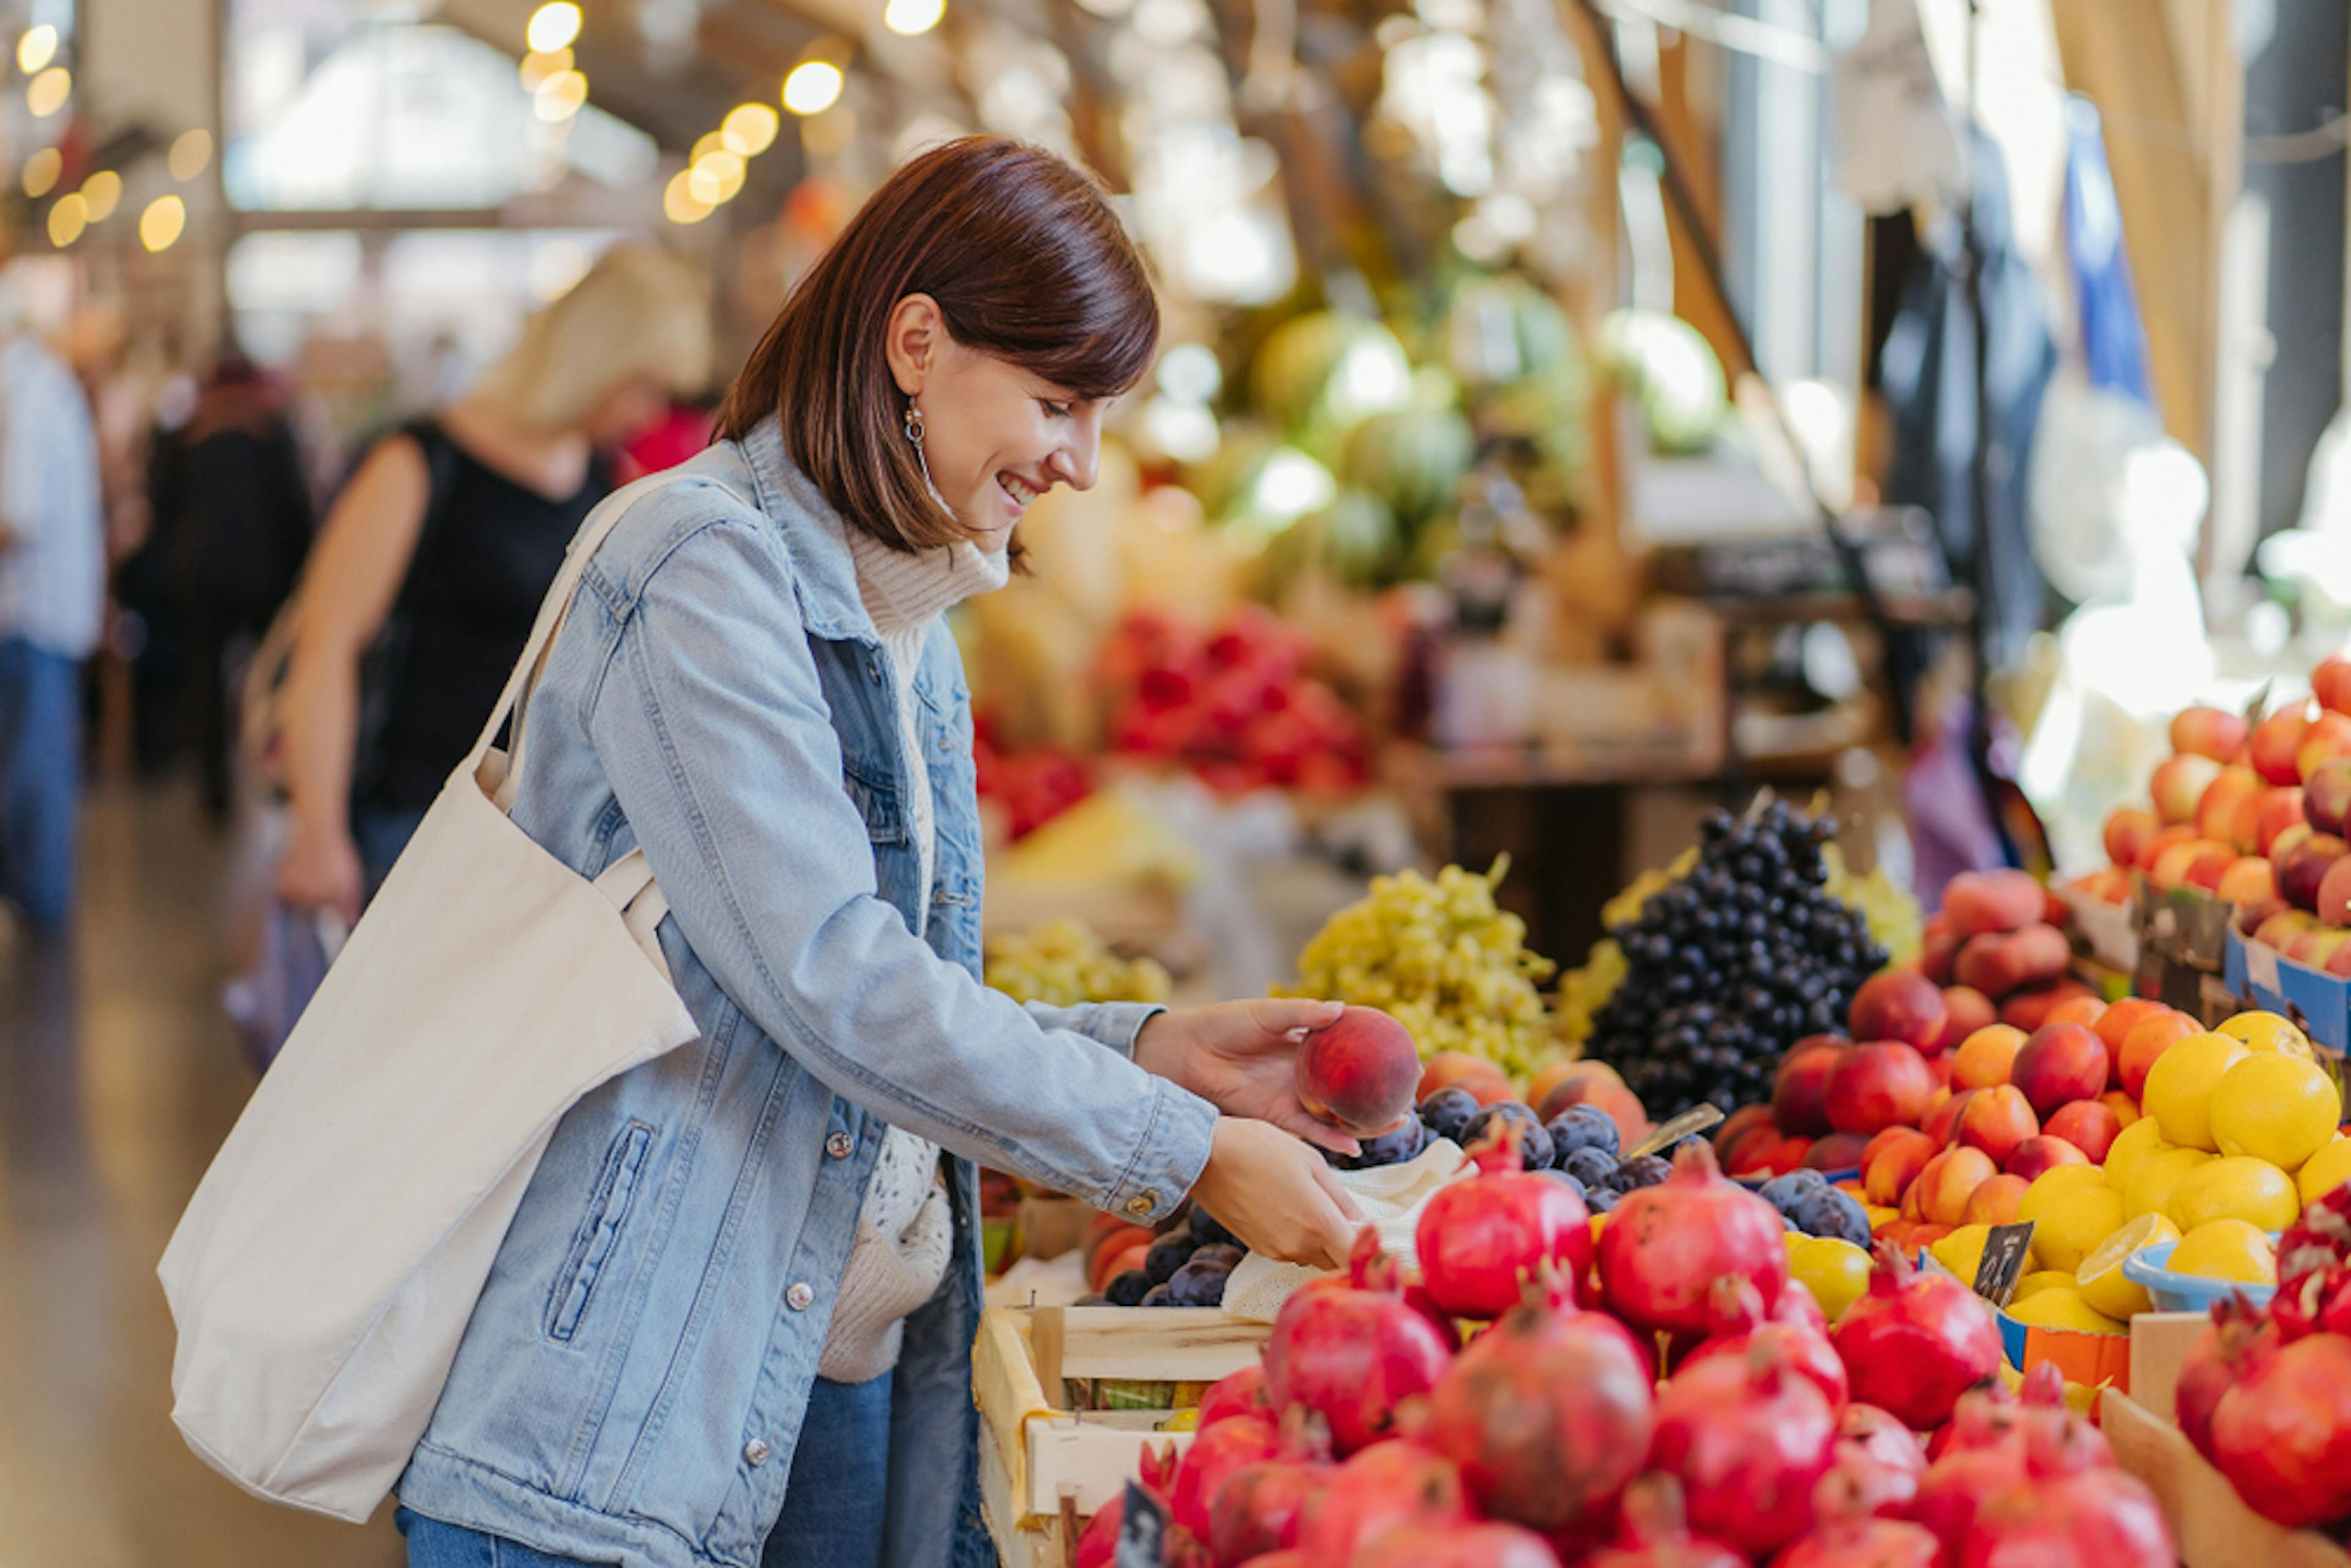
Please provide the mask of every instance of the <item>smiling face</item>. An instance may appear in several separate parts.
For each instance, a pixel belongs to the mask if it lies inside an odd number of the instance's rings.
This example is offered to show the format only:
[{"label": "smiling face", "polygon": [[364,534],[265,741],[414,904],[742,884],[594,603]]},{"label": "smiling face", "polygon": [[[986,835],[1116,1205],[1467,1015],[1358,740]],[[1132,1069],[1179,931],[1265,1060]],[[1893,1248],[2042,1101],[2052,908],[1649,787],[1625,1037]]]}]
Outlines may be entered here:
[{"label": "smiling face", "polygon": [[924,418],[924,454],[933,485],[950,511],[982,550],[1002,550],[1030,503],[1058,483],[1087,490],[1097,476],[1101,422],[1106,400],[1080,400],[1012,361],[958,343],[946,329],[934,301],[916,294],[900,301],[890,318],[888,352],[893,377]]}]

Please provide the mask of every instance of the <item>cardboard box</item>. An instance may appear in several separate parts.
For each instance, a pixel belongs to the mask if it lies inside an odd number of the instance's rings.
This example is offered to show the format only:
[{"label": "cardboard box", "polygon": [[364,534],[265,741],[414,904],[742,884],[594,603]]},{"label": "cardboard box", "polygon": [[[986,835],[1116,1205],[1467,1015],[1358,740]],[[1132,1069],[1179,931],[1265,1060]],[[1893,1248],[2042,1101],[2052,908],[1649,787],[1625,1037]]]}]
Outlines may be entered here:
[{"label": "cardboard box", "polygon": [[2274,947],[2252,940],[2231,928],[2226,939],[2224,983],[2239,998],[2250,998],[2251,1004],[2283,1015],[2304,1030],[2318,1051],[2319,1059],[2341,1082],[2346,1051],[2351,1049],[2351,981],[2285,958]]},{"label": "cardboard box", "polygon": [[2168,1517],[2184,1568],[2351,1568],[2351,1556],[2314,1531],[2284,1530],[2247,1508],[2230,1482],[2197,1453],[2175,1426],[2156,1416],[2130,1396],[2110,1388],[2102,1398],[2101,1425],[2122,1468],[2148,1485]]}]

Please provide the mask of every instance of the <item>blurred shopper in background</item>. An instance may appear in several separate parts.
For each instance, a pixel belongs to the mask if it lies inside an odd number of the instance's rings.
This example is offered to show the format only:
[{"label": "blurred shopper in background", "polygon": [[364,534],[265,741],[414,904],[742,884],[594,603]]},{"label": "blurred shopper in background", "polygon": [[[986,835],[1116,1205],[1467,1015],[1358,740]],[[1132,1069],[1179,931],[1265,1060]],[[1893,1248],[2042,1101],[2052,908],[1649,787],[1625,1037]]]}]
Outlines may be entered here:
[{"label": "blurred shopper in background", "polygon": [[242,664],[297,583],[315,523],[299,452],[277,387],[250,361],[234,352],[223,356],[207,379],[188,418],[174,430],[159,433],[150,475],[152,579],[155,612],[164,615],[182,688],[177,695],[187,741],[196,749],[204,810],[215,824],[226,821],[231,805],[232,704]]},{"label": "blurred shopper in background", "polygon": [[0,900],[13,906],[37,934],[59,934],[70,919],[75,894],[76,841],[82,763],[79,669],[99,640],[104,589],[104,517],[96,437],[88,399],[69,368],[26,328],[21,301],[0,277]]},{"label": "blurred shopper in background", "polygon": [[610,455],[667,412],[671,396],[701,392],[710,372],[707,304],[700,278],[686,266],[655,248],[630,246],[609,252],[569,292],[529,319],[515,350],[445,413],[405,425],[378,442],[333,506],[300,591],[292,659],[281,696],[283,765],[291,813],[290,839],[276,876],[278,896],[296,907],[331,909],[354,921],[490,710],[581,519],[614,485]]}]

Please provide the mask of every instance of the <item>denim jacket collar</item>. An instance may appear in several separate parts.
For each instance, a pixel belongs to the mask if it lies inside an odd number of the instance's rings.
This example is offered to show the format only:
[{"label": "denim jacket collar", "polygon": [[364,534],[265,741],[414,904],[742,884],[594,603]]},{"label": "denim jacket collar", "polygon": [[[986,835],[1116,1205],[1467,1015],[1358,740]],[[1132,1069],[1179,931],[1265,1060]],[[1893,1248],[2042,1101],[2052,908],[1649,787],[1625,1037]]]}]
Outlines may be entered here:
[{"label": "denim jacket collar", "polygon": [[769,415],[737,443],[751,472],[759,509],[772,518],[783,519],[781,532],[798,578],[806,626],[818,635],[880,645],[879,632],[859,593],[845,522],[816,484],[800,470],[786,450],[778,416]]}]

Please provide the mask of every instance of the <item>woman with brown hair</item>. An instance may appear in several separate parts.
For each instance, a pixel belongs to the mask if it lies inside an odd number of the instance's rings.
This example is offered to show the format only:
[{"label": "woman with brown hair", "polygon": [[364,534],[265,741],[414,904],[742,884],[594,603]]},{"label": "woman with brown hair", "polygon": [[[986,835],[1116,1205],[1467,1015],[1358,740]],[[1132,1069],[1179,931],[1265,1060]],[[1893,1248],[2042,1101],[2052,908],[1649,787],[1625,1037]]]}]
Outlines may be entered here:
[{"label": "woman with brown hair", "polygon": [[1171,1012],[1131,1004],[1026,1009],[979,984],[981,862],[968,697],[943,611],[1005,582],[1016,523],[1053,486],[1092,484],[1103,408],[1151,367],[1158,319],[1146,269],[1098,185],[1048,152],[977,138],[941,146],[896,172],[804,279],[733,387],[714,446],[629,507],[588,565],[527,710],[513,820],[584,876],[641,848],[670,907],[658,940],[702,1039],[595,1090],[560,1122],[510,1228],[400,1491],[412,1564],[956,1565],[994,1562],[978,1514],[969,1357],[981,1287],[975,1162],[1014,1172],[1144,1224],[1164,1218],[1187,1197],[1259,1252],[1335,1265],[1357,1216],[1312,1147],[1354,1145],[1306,1114],[1291,1089],[1295,1048],[1336,1004],[1265,1000]]}]

